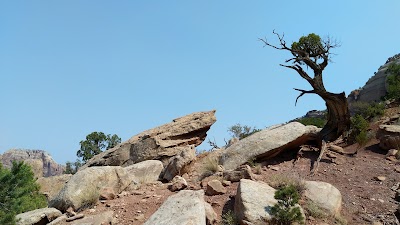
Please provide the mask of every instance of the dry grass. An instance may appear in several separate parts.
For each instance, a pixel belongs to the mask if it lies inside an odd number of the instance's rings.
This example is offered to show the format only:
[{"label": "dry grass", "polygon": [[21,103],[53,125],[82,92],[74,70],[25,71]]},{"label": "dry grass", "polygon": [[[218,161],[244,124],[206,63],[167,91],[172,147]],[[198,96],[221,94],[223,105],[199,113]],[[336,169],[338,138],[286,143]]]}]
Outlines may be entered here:
[{"label": "dry grass", "polygon": [[304,180],[298,177],[295,177],[295,176],[283,173],[279,174],[275,174],[269,177],[268,181],[267,183],[272,187],[276,189],[280,189],[281,188],[289,185],[293,185],[296,189],[300,195],[305,191],[305,184]]},{"label": "dry grass", "polygon": [[305,206],[305,210],[307,211],[308,215],[313,217],[316,218],[323,219],[328,217],[328,215],[325,210],[321,209],[319,206],[314,203],[308,200]]},{"label": "dry grass", "polygon": [[94,187],[90,189],[92,190],[85,190],[84,194],[82,195],[81,202],[82,203],[79,209],[77,209],[78,212],[83,210],[89,208],[93,207],[98,202],[100,195],[99,190],[95,187]]},{"label": "dry grass", "polygon": [[204,161],[204,163],[202,167],[202,172],[203,174],[208,173],[214,174],[215,173],[218,171],[219,164],[219,160],[218,157],[207,157]]}]

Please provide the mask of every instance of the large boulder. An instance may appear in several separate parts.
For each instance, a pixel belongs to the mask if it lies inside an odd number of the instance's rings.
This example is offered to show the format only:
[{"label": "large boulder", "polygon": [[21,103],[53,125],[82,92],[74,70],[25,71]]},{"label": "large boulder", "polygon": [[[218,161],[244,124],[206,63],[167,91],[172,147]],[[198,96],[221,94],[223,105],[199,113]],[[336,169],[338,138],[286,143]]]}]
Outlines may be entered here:
[{"label": "large boulder", "polygon": [[187,190],[183,190],[176,194],[169,197],[161,206],[144,224],[145,225],[198,225],[206,225],[206,214],[204,196],[204,191],[202,190],[197,191]]},{"label": "large boulder", "polygon": [[155,160],[161,160],[165,167],[168,163],[170,158],[180,154],[184,151],[191,149],[186,146],[198,146],[205,140],[207,131],[210,129],[211,125],[216,122],[215,111],[209,111],[207,112],[199,112],[175,119],[170,123],[143,132],[135,136],[113,148],[99,154],[90,159],[81,169],[92,166],[103,166],[107,165],[112,166],[128,166],[142,161],[154,159]]},{"label": "large boulder", "polygon": [[51,156],[45,151],[41,150],[34,150],[16,149],[12,149],[7,151],[0,157],[0,161],[3,165],[3,166],[7,168],[11,168],[13,161],[23,161],[27,164],[31,166],[36,177],[47,177],[51,176],[60,175],[64,173],[65,167],[55,162]]},{"label": "large boulder", "polygon": [[395,63],[400,64],[400,53],[387,60],[385,64],[381,66],[378,70],[366,83],[360,90],[353,91],[351,95],[348,98],[349,103],[351,108],[352,103],[357,101],[366,102],[379,102],[386,94],[388,89],[387,80],[388,75],[386,72],[388,68],[391,63]]},{"label": "large boulder", "polygon": [[325,182],[313,181],[305,181],[305,189],[306,187],[305,194],[306,198],[311,201],[329,214],[333,216],[340,214],[342,199],[341,193],[337,188],[330,184]]},{"label": "large boulder", "polygon": [[60,211],[54,208],[40,208],[42,209],[38,209],[19,214],[17,216],[16,215],[17,225],[38,225],[47,224],[52,221],[61,216],[62,214]]},{"label": "large boulder", "polygon": [[71,174],[65,174],[61,175],[48,177],[43,177],[39,178],[36,182],[40,185],[40,192],[46,195],[46,196],[48,200],[52,200],[64,186],[69,180],[72,176]]},{"label": "large boulder", "polygon": [[85,206],[89,203],[98,200],[100,194],[104,189],[113,190],[117,195],[128,187],[132,181],[130,176],[126,173],[125,169],[119,166],[104,166],[100,167],[92,167],[79,171],[75,174],[72,177],[68,182],[54,198],[49,203],[50,206],[58,209],[64,212],[71,206],[75,211]]},{"label": "large boulder", "polygon": [[171,158],[170,159],[166,167],[164,172],[163,179],[167,180],[168,181],[172,180],[176,175],[180,174],[181,170],[183,169],[185,165],[187,165],[195,159],[196,159],[196,151],[194,147],[195,146],[187,146],[187,150],[181,152],[180,154],[175,156]]},{"label": "large boulder", "polygon": [[158,181],[163,170],[163,165],[161,161],[157,160],[148,160],[141,162],[125,167],[124,168],[126,172],[131,178],[133,180],[137,183],[142,184],[146,183],[150,183]]},{"label": "large boulder", "polygon": [[380,125],[376,135],[376,138],[380,140],[380,145],[379,143],[380,148],[384,149],[385,150],[395,149],[399,148],[400,144],[400,126],[398,125]]},{"label": "large boulder", "polygon": [[270,221],[272,218],[270,210],[277,202],[277,201],[274,197],[276,190],[265,183],[245,179],[241,179],[239,185],[237,189],[237,193],[235,199],[234,211],[237,218],[240,224],[252,224],[256,225],[261,224],[265,224],[265,221]]},{"label": "large boulder", "polygon": [[221,158],[223,167],[227,170],[232,170],[245,163],[250,160],[270,158],[275,156],[284,150],[299,146],[313,138],[315,138],[315,136],[320,129],[314,126],[305,126],[298,122],[292,122],[287,124],[275,126],[258,132],[235,143],[231,146],[227,148]]}]

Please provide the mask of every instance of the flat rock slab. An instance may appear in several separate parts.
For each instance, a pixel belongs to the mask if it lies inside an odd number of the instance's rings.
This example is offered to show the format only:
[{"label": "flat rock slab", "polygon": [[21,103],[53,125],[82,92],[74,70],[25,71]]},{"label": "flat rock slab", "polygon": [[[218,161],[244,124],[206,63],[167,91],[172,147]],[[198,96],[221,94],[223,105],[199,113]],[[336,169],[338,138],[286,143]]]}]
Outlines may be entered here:
[{"label": "flat rock slab", "polygon": [[319,128],[312,126],[305,126],[298,122],[293,122],[286,124],[272,127],[258,132],[235,143],[226,149],[224,154],[222,154],[221,159],[223,166],[226,170],[233,170],[250,160],[268,158],[273,157],[280,153],[284,149],[292,147],[299,146],[307,141],[319,131]]},{"label": "flat rock slab", "polygon": [[72,222],[71,225],[96,225],[115,224],[113,223],[114,217],[113,219],[114,212],[112,211],[108,211],[104,212],[100,213],[102,214],[90,215],[92,216],[87,216],[83,218]]},{"label": "flat rock slab", "polygon": [[157,160],[145,160],[147,161],[140,162],[124,168],[126,172],[131,178],[133,180],[134,180],[139,183],[149,183],[158,181],[160,177],[160,175],[163,169],[163,165],[161,161]]},{"label": "flat rock slab", "polygon": [[143,225],[206,225],[206,217],[204,195],[204,191],[202,190],[197,191],[187,190],[183,190],[176,194],[169,197],[161,206]]},{"label": "flat rock slab", "polygon": [[325,182],[313,181],[305,181],[305,185],[306,189],[305,192],[305,196],[315,204],[321,208],[325,210],[331,215],[335,216],[340,214],[342,199],[341,193],[337,188],[330,184]]},{"label": "flat rock slab", "polygon": [[238,187],[235,202],[234,210],[238,220],[240,224],[265,224],[265,221],[269,221],[272,217],[270,214],[271,207],[275,205],[277,201],[274,197],[276,190],[265,183],[245,179],[241,179]]},{"label": "flat rock slab", "polygon": [[58,210],[54,208],[40,208],[42,209],[38,209],[19,214],[16,217],[17,221],[17,225],[31,225],[42,224],[46,224],[54,220],[62,215],[62,213]]}]

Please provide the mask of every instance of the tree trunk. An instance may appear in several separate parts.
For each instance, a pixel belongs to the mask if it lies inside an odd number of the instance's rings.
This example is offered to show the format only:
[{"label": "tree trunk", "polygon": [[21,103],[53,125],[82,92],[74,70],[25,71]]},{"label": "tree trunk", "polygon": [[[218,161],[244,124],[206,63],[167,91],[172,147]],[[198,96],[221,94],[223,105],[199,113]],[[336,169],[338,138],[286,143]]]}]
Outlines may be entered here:
[{"label": "tree trunk", "polygon": [[327,117],[327,122],[319,134],[319,140],[327,142],[331,142],[335,140],[340,137],[343,133],[349,130],[350,126],[350,113],[349,113],[347,100],[344,92],[340,93],[341,94],[331,93],[326,91],[318,92],[317,90],[317,94],[322,98],[323,98],[326,104],[328,113]]}]

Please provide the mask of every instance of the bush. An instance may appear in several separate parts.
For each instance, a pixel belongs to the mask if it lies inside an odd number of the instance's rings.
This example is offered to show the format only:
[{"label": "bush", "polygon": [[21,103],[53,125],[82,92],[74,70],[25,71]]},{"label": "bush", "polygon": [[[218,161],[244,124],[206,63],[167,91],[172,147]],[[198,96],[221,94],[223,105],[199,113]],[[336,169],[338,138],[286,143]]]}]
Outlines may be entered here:
[{"label": "bush", "polygon": [[39,185],[35,181],[34,175],[30,166],[21,162],[15,162],[14,160],[11,170],[4,168],[0,162],[0,224],[4,225],[15,224],[15,216],[18,214],[40,208],[43,208],[47,206],[47,201],[44,195],[39,193]]},{"label": "bush", "polygon": [[303,118],[297,119],[297,122],[299,122],[303,124],[304,125],[313,125],[320,128],[324,127],[327,121],[326,119],[320,118],[316,118],[307,117]]},{"label": "bush", "polygon": [[303,217],[299,207],[295,206],[298,202],[300,198],[300,196],[296,189],[294,185],[288,185],[276,191],[274,196],[278,201],[278,203],[274,205],[271,209],[271,214],[274,218],[273,219],[273,224],[284,225],[290,225],[294,222],[299,222],[297,223],[303,224],[304,217]]},{"label": "bush", "polygon": [[305,189],[305,185],[304,180],[301,179],[292,175],[284,174],[273,174],[275,175],[271,175],[268,180],[268,184],[272,187],[276,189],[280,189],[285,187],[286,186],[294,186],[296,190],[299,194],[302,194],[303,193]]},{"label": "bush", "polygon": [[385,105],[381,103],[370,103],[372,104],[365,102],[356,102],[352,104],[351,109],[351,114],[354,115],[360,115],[364,118],[368,120],[372,120],[374,118],[379,116],[383,116],[384,114]]},{"label": "bush", "polygon": [[315,218],[321,218],[319,219],[327,218],[328,216],[327,212],[319,207],[319,206],[314,203],[308,200],[305,208],[309,216],[311,216]]},{"label": "bush", "polygon": [[393,99],[397,100],[400,99],[400,64],[392,63],[391,63],[388,68],[386,72],[386,73],[390,75],[387,76],[387,85],[388,83],[387,91],[387,95],[384,97],[387,99]]},{"label": "bush", "polygon": [[228,132],[230,132],[232,137],[236,138],[240,139],[239,140],[249,136],[257,132],[261,131],[261,129],[252,128],[252,127],[246,125],[242,126],[242,125],[238,123],[228,128]]},{"label": "bush", "polygon": [[228,210],[226,213],[222,214],[222,225],[236,225],[238,224],[235,214],[232,210]]},{"label": "bush", "polygon": [[365,145],[369,138],[367,132],[369,125],[368,121],[364,119],[361,115],[355,115],[355,116],[351,118],[351,130],[349,136],[349,142],[354,143],[352,142],[356,142],[361,146]]}]

